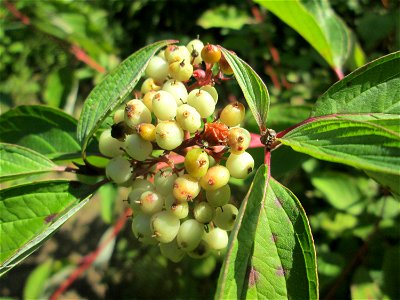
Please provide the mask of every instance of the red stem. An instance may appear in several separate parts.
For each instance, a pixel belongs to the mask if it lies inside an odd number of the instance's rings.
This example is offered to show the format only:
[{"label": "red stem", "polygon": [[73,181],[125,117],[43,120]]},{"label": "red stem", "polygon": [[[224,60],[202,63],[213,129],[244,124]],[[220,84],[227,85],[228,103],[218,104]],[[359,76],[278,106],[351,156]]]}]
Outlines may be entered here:
[{"label": "red stem", "polygon": [[344,76],[343,72],[341,68],[334,68],[334,70],[339,80],[341,80],[345,77]]},{"label": "red stem", "polygon": [[51,295],[50,300],[55,300],[59,298],[72,284],[80,275],[90,267],[99,255],[105,248],[117,235],[124,227],[128,216],[132,214],[131,208],[127,208],[124,212],[119,218],[115,224],[112,231],[111,235],[92,252],[84,257],[82,259],[80,264],[62,284],[58,288],[55,292]]}]

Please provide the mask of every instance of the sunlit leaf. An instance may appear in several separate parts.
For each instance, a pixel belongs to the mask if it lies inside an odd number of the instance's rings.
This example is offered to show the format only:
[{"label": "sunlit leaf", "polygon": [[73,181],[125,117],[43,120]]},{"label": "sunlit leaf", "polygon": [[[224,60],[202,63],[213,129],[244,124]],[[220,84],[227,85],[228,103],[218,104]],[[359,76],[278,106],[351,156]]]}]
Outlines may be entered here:
[{"label": "sunlit leaf", "polygon": [[120,105],[133,89],[137,83],[145,69],[149,61],[156,52],[165,46],[176,41],[168,40],[154,43],[143,48],[134,53],[124,61],[114,70],[104,78],[102,82],[93,89],[85,101],[78,124],[77,135],[84,153],[89,140],[105,119],[114,109]]},{"label": "sunlit leaf", "polygon": [[304,0],[294,0],[290,1],[280,0],[253,0],[257,3],[265,7],[284,22],[295,30],[317,50],[323,58],[327,61],[329,65],[336,69],[341,69],[349,55],[351,44],[351,35],[349,30],[345,24],[335,13],[330,6],[329,1],[319,0],[308,1]]},{"label": "sunlit leaf", "polygon": [[64,155],[80,152],[80,146],[76,139],[76,127],[77,121],[67,114],[57,109],[49,107],[36,105],[38,106],[19,106],[1,115],[0,122],[0,141],[5,143],[16,144],[32,149],[44,155],[49,158],[54,159]]},{"label": "sunlit leaf", "polygon": [[0,182],[8,180],[15,179],[20,177],[43,173],[52,171],[56,166],[52,161],[48,159],[44,156],[30,149],[15,145],[11,144],[0,143]]},{"label": "sunlit leaf", "polygon": [[266,168],[262,166],[258,170],[253,183],[247,196],[244,200],[240,209],[237,221],[231,235],[227,254],[221,270],[216,295],[216,299],[314,299],[318,298],[318,282],[316,270],[316,256],[310,229],[305,213],[296,197],[288,190],[273,179],[267,180]]},{"label": "sunlit leaf", "polygon": [[250,66],[236,55],[221,47],[224,56],[234,72],[235,77],[240,87],[257,123],[261,131],[266,130],[266,122],[269,108],[270,100],[266,85]]},{"label": "sunlit leaf", "polygon": [[1,213],[0,222],[0,275],[6,272],[30,254],[36,249],[59,227],[86,203],[94,191],[95,187],[82,184],[83,183],[72,181],[59,180],[55,181],[48,181],[26,184],[0,190],[0,209]]},{"label": "sunlit leaf", "polygon": [[[279,140],[284,144],[292,147],[294,150],[308,154],[319,159],[346,164],[361,169],[392,174],[399,174],[400,166],[400,133],[393,131],[380,125],[387,122],[386,116],[382,115],[381,122],[375,119],[380,115],[377,114],[372,116],[366,114],[364,120],[373,119],[379,123],[377,124],[361,121],[349,120],[342,116],[321,118],[312,119],[308,122],[291,130]],[[393,120],[393,116],[389,115],[389,120]],[[400,121],[399,115],[396,120]]]},{"label": "sunlit leaf", "polygon": [[312,117],[334,114],[365,113],[373,113],[400,114],[400,52],[395,52],[369,63],[353,72],[327,90],[317,101],[312,113]]}]

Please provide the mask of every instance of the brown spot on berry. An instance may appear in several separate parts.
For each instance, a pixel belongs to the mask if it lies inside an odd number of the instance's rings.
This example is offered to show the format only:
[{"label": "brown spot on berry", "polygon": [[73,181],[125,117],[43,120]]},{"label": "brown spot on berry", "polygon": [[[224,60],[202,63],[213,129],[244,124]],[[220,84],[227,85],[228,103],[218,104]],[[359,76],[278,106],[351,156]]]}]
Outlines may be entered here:
[{"label": "brown spot on berry", "polygon": [[250,166],[247,171],[248,174],[250,174],[253,170],[252,166],[251,168]]},{"label": "brown spot on berry", "polygon": [[209,179],[207,183],[209,184],[207,185],[214,185],[214,180],[213,179]]}]

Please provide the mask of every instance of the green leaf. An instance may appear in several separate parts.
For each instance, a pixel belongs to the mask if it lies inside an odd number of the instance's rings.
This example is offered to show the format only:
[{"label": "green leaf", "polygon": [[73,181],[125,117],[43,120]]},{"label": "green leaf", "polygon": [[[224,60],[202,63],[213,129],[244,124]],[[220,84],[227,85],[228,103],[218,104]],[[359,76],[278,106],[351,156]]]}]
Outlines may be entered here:
[{"label": "green leaf", "polygon": [[381,173],[369,171],[366,171],[366,174],[375,180],[383,186],[383,187],[388,189],[393,195],[399,199],[400,199],[400,174],[396,175],[390,174]]},{"label": "green leaf", "polygon": [[130,93],[137,83],[145,69],[149,61],[155,53],[163,47],[176,41],[170,40],[165,40],[149,45],[139,50],[131,55],[101,81],[91,92],[85,101],[78,124],[77,134],[79,142],[82,146],[82,151],[85,151],[89,140],[107,117],[117,106],[121,105],[124,100]]},{"label": "green leaf", "polygon": [[76,139],[76,128],[77,120],[57,109],[44,106],[18,106],[18,107],[3,114],[0,119],[0,142],[20,145],[34,150],[52,159],[65,155],[73,153],[80,152],[80,146]]},{"label": "green leaf", "polygon": [[43,173],[53,171],[56,166],[53,162],[48,159],[40,154],[27,148],[11,144],[0,143],[0,182],[15,179],[20,177]]},{"label": "green leaf", "polygon": [[90,186],[74,181],[58,180],[56,181],[49,181],[26,184],[0,190],[0,209],[1,213],[0,222],[0,261],[0,274],[3,274],[29,255],[41,245],[44,241],[51,234],[85,204],[96,188],[95,186]]},{"label": "green leaf", "polygon": [[[301,122],[309,117],[312,107],[311,105],[294,105],[286,103],[279,103],[275,104],[271,104],[268,114],[268,128],[272,128],[277,132],[284,130],[289,127]],[[252,116],[249,115],[252,114],[248,111],[245,118],[246,122],[245,127],[251,132],[257,132],[258,128],[258,125],[255,120]]]},{"label": "green leaf", "polygon": [[242,28],[245,24],[249,24],[253,23],[252,18],[247,14],[247,10],[242,10],[235,6],[231,5],[223,5],[207,10],[203,13],[197,21],[198,25],[206,29],[213,28],[225,28],[229,29],[238,30]]},{"label": "green leaf", "polygon": [[109,183],[104,185],[99,189],[98,194],[101,200],[101,214],[102,218],[105,223],[110,224],[113,222],[113,218],[115,206],[118,194],[118,188],[113,183]]},{"label": "green leaf", "polygon": [[360,189],[360,181],[369,179],[362,178],[358,178],[339,172],[322,172],[324,173],[312,174],[311,177],[311,182],[316,189],[321,192],[323,196],[332,206],[341,211],[356,215],[361,214],[365,207],[367,199]]},{"label": "green leaf", "polygon": [[30,274],[27,280],[23,290],[23,299],[40,299],[44,297],[42,297],[46,282],[49,278],[52,272],[53,268],[53,261],[49,260],[43,263],[34,269]]},{"label": "green leaf", "polygon": [[45,103],[53,107],[62,107],[65,103],[69,92],[72,86],[73,80],[73,73],[70,68],[66,67],[67,68],[62,68],[52,72],[47,76],[43,96]]},{"label": "green leaf", "polygon": [[371,62],[353,72],[340,81],[336,83],[330,88],[318,99],[311,115],[313,117],[339,113],[341,114],[356,113],[375,113],[400,114],[400,52],[395,52]]},{"label": "green leaf", "polygon": [[[343,119],[343,116],[331,116],[331,117],[311,119],[306,123],[293,129],[280,138],[280,142],[291,147],[296,151],[303,152],[319,159],[346,164],[361,169],[392,174],[399,174],[400,158],[400,134],[384,127],[373,123]],[[388,121],[383,115],[382,122]],[[370,118],[366,115],[365,119]],[[379,116],[375,115],[372,118]]]},{"label": "green leaf", "polygon": [[328,63],[333,68],[341,69],[349,55],[351,44],[351,36],[350,31],[345,24],[335,13],[330,6],[328,1],[320,0],[307,1],[305,0],[294,0],[290,1],[280,0],[255,0],[255,2],[265,7],[284,22],[295,30],[317,50],[320,54]]},{"label": "green leaf", "polygon": [[224,56],[234,72],[235,77],[241,89],[253,115],[262,133],[266,128],[266,123],[270,102],[270,100],[267,88],[265,84],[254,70],[245,62],[236,55],[221,47]]},{"label": "green leaf", "polygon": [[266,166],[261,166],[257,172],[253,183],[247,196],[244,200],[240,209],[237,221],[231,235],[227,253],[220,274],[216,295],[216,299],[314,299],[318,298],[318,285],[315,250],[309,225],[304,211],[296,197],[288,190],[273,179],[267,181]]}]

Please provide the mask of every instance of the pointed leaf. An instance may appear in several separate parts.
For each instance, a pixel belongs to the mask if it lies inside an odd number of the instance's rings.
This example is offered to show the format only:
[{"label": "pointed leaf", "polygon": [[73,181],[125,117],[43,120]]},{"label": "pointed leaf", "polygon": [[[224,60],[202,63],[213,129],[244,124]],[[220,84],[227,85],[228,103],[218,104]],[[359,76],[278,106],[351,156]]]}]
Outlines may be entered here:
[{"label": "pointed leaf", "polygon": [[[295,128],[287,133],[279,140],[284,144],[292,147],[294,150],[308,154],[319,159],[346,164],[361,169],[392,174],[399,174],[400,160],[400,134],[382,126],[388,120],[383,117],[381,121],[376,124],[369,122],[365,122],[348,119],[342,116],[331,116],[331,117],[311,119],[304,124]],[[375,119],[378,114],[369,117]],[[366,115],[364,119],[368,119],[369,115]],[[399,115],[396,122],[400,121]],[[389,116],[394,120],[395,116]]]},{"label": "pointed leaf", "polygon": [[0,182],[15,179],[20,177],[43,173],[53,171],[56,166],[52,161],[48,159],[44,156],[39,153],[34,151],[27,148],[11,144],[0,143]]},{"label": "pointed leaf", "polygon": [[221,47],[224,56],[234,72],[235,77],[241,89],[253,115],[261,131],[266,130],[266,123],[270,102],[270,100],[267,88],[265,84],[254,70],[245,62],[236,55]]},{"label": "pointed leaf", "polygon": [[252,186],[247,197],[243,202],[239,213],[237,223],[231,234],[228,250],[221,271],[216,294],[216,299],[316,299],[318,295],[318,286],[315,251],[309,224],[303,209],[295,196],[288,190],[273,179],[269,179],[267,187],[266,169],[263,165],[257,172]]},{"label": "pointed leaf", "polygon": [[26,184],[0,190],[0,237],[0,274],[4,273],[10,269],[30,254],[42,244],[47,237],[51,234],[87,202],[96,187],[85,185],[80,182],[61,180],[59,181],[49,181]]},{"label": "pointed leaf", "polygon": [[88,142],[91,137],[110,113],[123,102],[136,85],[145,69],[149,61],[156,52],[165,46],[176,41],[170,40],[165,40],[149,45],[141,49],[134,53],[125,60],[114,70],[103,79],[91,92],[85,101],[78,124],[77,134],[79,142],[82,146],[82,151],[84,152]]},{"label": "pointed leaf", "polygon": [[80,152],[80,146],[76,139],[76,127],[77,121],[67,114],[57,109],[44,106],[20,106],[14,109],[8,111],[1,116],[0,121],[0,141],[5,143],[16,144],[32,149],[52,159],[68,154],[73,153]]},{"label": "pointed leaf", "polygon": [[320,0],[307,1],[305,0],[294,0],[290,1],[278,0],[255,0],[255,2],[265,7],[284,22],[295,30],[317,50],[320,54],[328,63],[332,68],[341,69],[345,62],[351,49],[351,36],[350,31],[345,24],[335,13],[330,6],[328,1]]},{"label": "pointed leaf", "polygon": [[343,114],[352,113],[375,113],[400,114],[400,52],[395,52],[371,62],[353,72],[327,90],[317,101],[312,113],[313,117],[339,113]]}]

